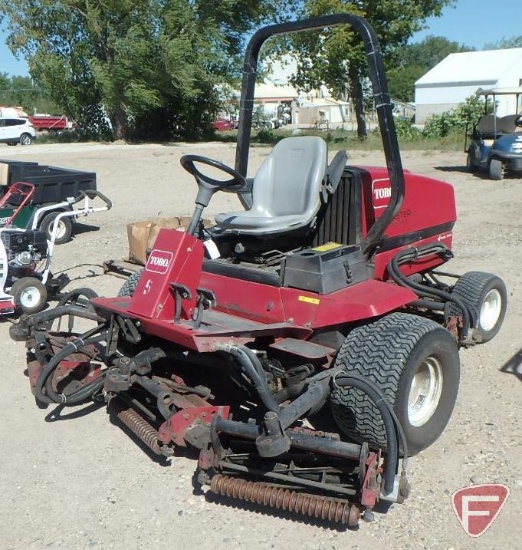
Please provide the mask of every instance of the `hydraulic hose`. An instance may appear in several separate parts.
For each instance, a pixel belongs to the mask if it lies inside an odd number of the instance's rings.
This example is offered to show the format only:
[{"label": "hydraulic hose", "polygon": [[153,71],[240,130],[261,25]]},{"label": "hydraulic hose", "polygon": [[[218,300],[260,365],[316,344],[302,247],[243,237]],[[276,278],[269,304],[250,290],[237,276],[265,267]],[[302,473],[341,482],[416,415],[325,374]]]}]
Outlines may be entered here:
[{"label": "hydraulic hose", "polygon": [[429,309],[436,311],[443,311],[445,303],[437,301],[424,299],[420,299],[413,302],[412,301],[409,305],[420,308]]},{"label": "hydraulic hose", "polygon": [[272,395],[268,387],[264,374],[263,367],[254,352],[245,346],[241,345],[233,345],[225,344],[218,347],[219,350],[231,354],[238,362],[245,374],[251,381],[262,402],[268,410],[278,413],[280,411],[280,407]]},{"label": "hydraulic hose", "polygon": [[29,325],[35,327],[42,323],[48,323],[60,317],[67,315],[71,315],[80,317],[98,322],[105,322],[106,320],[91,310],[81,307],[69,305],[62,305],[54,308],[31,315],[28,319]]},{"label": "hydraulic hose", "polygon": [[[396,254],[390,261],[388,265],[388,270],[393,280],[400,286],[412,289],[415,293],[421,297],[442,298],[445,302],[449,301],[453,302],[459,307],[462,312],[463,328],[463,339],[467,339],[471,325],[471,318],[469,310],[466,304],[459,298],[443,290],[426,286],[415,282],[408,278],[400,271],[399,266],[409,263],[417,259],[434,254],[446,254],[450,253],[449,249],[443,244],[434,244],[423,248],[412,248],[406,249]],[[439,302],[433,304],[438,306]]]},{"label": "hydraulic hose", "polygon": [[99,335],[91,337],[84,340],[80,337],[68,343],[57,353],[52,357],[42,370],[35,384],[35,395],[37,399],[45,403],[57,403],[72,406],[83,402],[103,387],[105,379],[104,374],[78,390],[68,395],[58,394],[52,386],[53,375],[60,362],[70,355],[89,345],[98,343],[107,339],[107,332]]},{"label": "hydraulic hose", "polygon": [[[339,387],[343,387],[350,386],[358,389],[365,393],[372,401],[379,411],[385,428],[387,444],[387,450],[385,463],[384,482],[384,494],[388,494],[392,493],[394,489],[395,477],[398,472],[399,454],[399,438],[400,438],[403,450],[404,456],[407,457],[407,444],[403,429],[391,406],[386,400],[380,389],[370,381],[359,375],[354,373],[345,373],[343,372],[333,376],[333,384]],[[406,467],[406,457],[402,467],[404,471]]]}]

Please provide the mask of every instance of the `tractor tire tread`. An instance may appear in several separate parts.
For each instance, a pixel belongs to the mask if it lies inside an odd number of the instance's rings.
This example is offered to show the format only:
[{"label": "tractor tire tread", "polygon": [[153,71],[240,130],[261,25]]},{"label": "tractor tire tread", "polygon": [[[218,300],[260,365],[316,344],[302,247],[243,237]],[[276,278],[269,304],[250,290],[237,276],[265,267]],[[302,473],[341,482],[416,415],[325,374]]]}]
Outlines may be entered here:
[{"label": "tractor tire tread", "polygon": [[[434,331],[447,331],[434,321],[419,316],[397,312],[388,315],[373,323],[359,327],[351,331],[343,343],[337,356],[336,365],[343,364],[347,370],[365,376],[378,386],[393,408],[404,366],[410,354],[419,341],[427,334]],[[356,441],[367,441],[372,447],[385,447],[386,433],[380,414],[367,395],[360,390],[348,387],[338,388],[332,392],[331,399],[333,415],[345,434]]]},{"label": "tractor tire tread", "polygon": [[[478,271],[470,271],[462,275],[458,280],[452,290],[452,294],[459,298],[467,304],[472,314],[472,323],[475,324],[480,314],[480,304],[484,294],[489,286],[492,284],[498,288],[503,298],[503,310],[500,315],[500,322],[487,335],[483,335],[484,339],[483,342],[489,341],[500,329],[504,318],[507,300],[507,290],[503,281],[496,275],[491,273]],[[462,314],[461,309],[456,303],[449,301],[446,306],[445,317],[457,316]]]},{"label": "tractor tire tread", "polygon": [[[476,271],[472,271],[464,274],[457,282],[453,289],[452,293],[468,301],[470,305],[480,300],[483,290],[492,279],[497,277],[491,273]],[[449,302],[448,308],[451,315],[459,315],[461,311],[458,305],[453,302]]]},{"label": "tractor tire tread", "polygon": [[132,297],[136,289],[141,276],[143,272],[143,269],[140,269],[129,276],[118,292],[118,297]]}]

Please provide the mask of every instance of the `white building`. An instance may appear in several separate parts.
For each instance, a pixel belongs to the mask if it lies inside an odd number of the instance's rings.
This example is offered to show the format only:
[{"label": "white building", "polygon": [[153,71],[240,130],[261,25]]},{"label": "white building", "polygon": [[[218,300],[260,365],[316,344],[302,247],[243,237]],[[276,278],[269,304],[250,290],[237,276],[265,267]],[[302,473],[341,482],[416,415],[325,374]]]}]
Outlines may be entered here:
[{"label": "white building", "polygon": [[[418,80],[415,85],[416,124],[423,124],[430,115],[442,113],[456,107],[460,103],[480,89],[515,87],[522,86],[522,48],[457,53],[451,54]],[[514,96],[498,97],[498,116],[515,113],[517,109]]]}]

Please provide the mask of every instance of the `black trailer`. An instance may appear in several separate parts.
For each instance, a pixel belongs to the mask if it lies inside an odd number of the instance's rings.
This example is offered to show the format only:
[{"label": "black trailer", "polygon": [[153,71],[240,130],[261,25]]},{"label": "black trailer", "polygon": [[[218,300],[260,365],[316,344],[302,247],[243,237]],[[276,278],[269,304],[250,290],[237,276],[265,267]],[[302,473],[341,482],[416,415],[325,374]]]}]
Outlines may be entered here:
[{"label": "black trailer", "polygon": [[[43,165],[36,162],[18,161],[0,159],[0,197],[4,196],[15,183],[22,182],[32,184],[34,189],[27,207],[34,211],[42,207],[51,207],[56,204],[56,208],[47,208],[45,213],[38,222],[38,228],[46,232],[49,238],[53,227],[55,219],[60,212],[73,210],[73,205],[83,193],[97,191],[96,173]],[[59,226],[56,238],[56,244],[61,244],[69,240],[73,231],[74,217],[63,217],[59,219]],[[16,193],[8,200],[16,202],[5,206],[9,209],[17,206],[16,201]]]}]

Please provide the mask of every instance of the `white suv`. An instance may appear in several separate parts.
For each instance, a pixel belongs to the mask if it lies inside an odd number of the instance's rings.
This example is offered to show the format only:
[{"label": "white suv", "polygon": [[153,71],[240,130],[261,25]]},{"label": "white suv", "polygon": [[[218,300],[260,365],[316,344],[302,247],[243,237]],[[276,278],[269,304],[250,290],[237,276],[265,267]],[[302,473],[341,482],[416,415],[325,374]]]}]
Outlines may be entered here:
[{"label": "white suv", "polygon": [[35,138],[36,140],[36,132],[34,127],[29,120],[24,118],[5,117],[0,117],[0,143],[6,143],[13,146],[19,143],[22,145],[30,145]]}]

